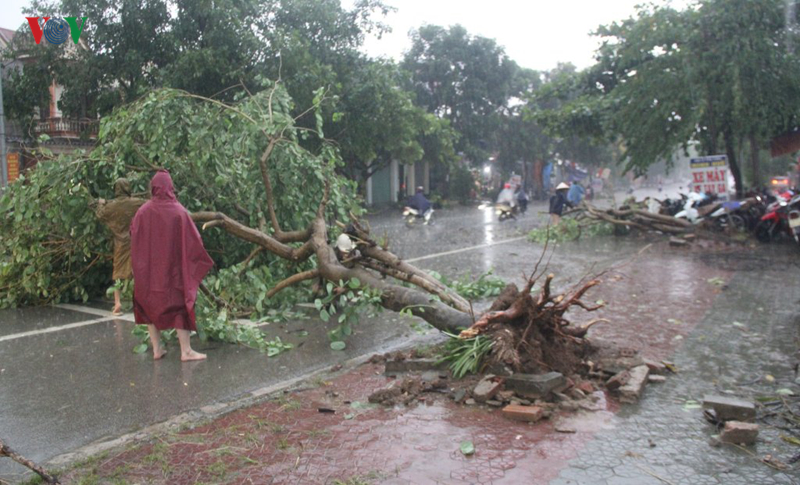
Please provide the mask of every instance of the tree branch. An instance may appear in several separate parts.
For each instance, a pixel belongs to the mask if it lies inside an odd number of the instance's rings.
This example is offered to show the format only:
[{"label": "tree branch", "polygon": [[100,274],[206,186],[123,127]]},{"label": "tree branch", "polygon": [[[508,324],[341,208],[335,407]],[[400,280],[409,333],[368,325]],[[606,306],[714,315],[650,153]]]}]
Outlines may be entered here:
[{"label": "tree branch", "polygon": [[50,484],[60,484],[58,478],[51,475],[42,467],[20,455],[5,444],[0,439],[0,457],[8,457],[35,472],[46,482]]},{"label": "tree branch", "polygon": [[270,137],[270,141],[259,161],[259,165],[266,193],[268,210],[274,233],[275,239],[280,242],[284,243],[306,241],[309,237],[309,230],[285,232],[282,230],[278,221],[274,206],[274,197],[267,162],[272,152],[277,144],[283,138],[275,137]]},{"label": "tree branch", "polygon": [[244,225],[219,212],[196,212],[191,214],[192,219],[196,222],[213,222],[213,226],[220,226],[233,235],[239,238],[262,247],[274,254],[285,259],[296,262],[307,260],[313,254],[313,250],[308,242],[299,248],[294,248],[262,232]]},{"label": "tree branch", "polygon": [[286,288],[302,281],[318,278],[320,275],[319,269],[314,269],[302,272],[285,279],[280,282],[267,292],[266,298],[271,298],[280,291]]}]

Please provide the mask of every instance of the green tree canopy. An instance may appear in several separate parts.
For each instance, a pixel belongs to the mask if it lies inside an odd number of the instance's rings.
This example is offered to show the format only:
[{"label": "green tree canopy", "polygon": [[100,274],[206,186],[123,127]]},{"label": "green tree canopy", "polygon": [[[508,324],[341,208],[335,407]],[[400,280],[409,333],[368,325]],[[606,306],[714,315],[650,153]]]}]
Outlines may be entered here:
[{"label": "green tree canopy", "polygon": [[405,56],[403,67],[410,73],[412,86],[419,104],[438,117],[449,120],[451,127],[460,134],[455,149],[474,161],[484,161],[489,154],[497,150],[503,114],[511,98],[516,95],[513,81],[517,66],[492,39],[469,35],[465,28],[457,25],[448,29],[427,24],[412,33],[412,47]]},{"label": "green tree canopy", "polygon": [[[102,120],[97,147],[89,153],[80,152],[41,162],[36,169],[25,173],[19,182],[11,184],[0,200],[0,255],[0,286],[3,290],[0,306],[89,298],[108,285],[108,237],[89,207],[93,198],[112,198],[114,179],[124,176],[131,180],[135,192],[145,193],[155,167],[170,169],[179,199],[189,211],[218,211],[232,214],[244,224],[272,233],[266,222],[271,218],[265,202],[258,161],[269,142],[265,134],[281,134],[269,158],[275,211],[285,228],[305,228],[316,212],[326,181],[330,184],[329,214],[346,222],[351,211],[359,212],[354,183],[332,173],[341,161],[333,147],[326,145],[317,153],[311,153],[298,145],[299,137],[319,135],[295,127],[291,112],[294,104],[284,89],[280,87],[238,101],[231,110],[219,104],[201,101],[183,91],[163,90],[150,93],[132,104],[117,108],[112,115]],[[243,261],[252,247],[244,242],[213,232],[204,235],[204,243],[220,269]],[[278,258],[265,258],[272,275],[260,284],[269,284],[272,278],[279,280],[294,268]]]},{"label": "green tree canopy", "polygon": [[640,172],[663,159],[670,166],[676,150],[696,140],[705,154],[726,153],[740,194],[744,186],[739,154],[746,145],[750,145],[753,183],[758,183],[759,148],[773,137],[798,125],[800,77],[800,60],[792,49],[792,34],[787,34],[783,3],[779,0],[703,0],[695,7],[682,10],[659,6],[641,7],[636,16],[598,29],[597,34],[602,40],[595,65],[558,83],[549,96],[561,103],[558,108],[539,117],[552,131],[567,135],[600,137],[621,142],[626,168]]}]

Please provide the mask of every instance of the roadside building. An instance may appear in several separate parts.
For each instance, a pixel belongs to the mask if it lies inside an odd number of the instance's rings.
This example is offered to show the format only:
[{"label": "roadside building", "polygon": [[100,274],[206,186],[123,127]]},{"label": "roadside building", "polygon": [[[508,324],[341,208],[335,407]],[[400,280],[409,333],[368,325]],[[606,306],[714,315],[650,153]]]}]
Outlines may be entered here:
[{"label": "roadside building", "polygon": [[[6,116],[5,123],[6,159],[2,161],[8,166],[9,182],[15,180],[20,172],[36,164],[38,160],[32,150],[41,134],[50,137],[39,146],[47,148],[55,155],[71,152],[80,148],[86,149],[94,145],[98,130],[98,122],[97,118],[66,116],[58,106],[63,92],[63,87],[54,78],[49,85],[49,103],[45,106],[31,106],[33,117],[31,124],[23,126],[18,120],[11,119]],[[3,63],[3,81],[8,80],[9,74],[22,69],[28,63],[35,62],[35,57],[28,55],[22,55],[11,59],[6,59]],[[10,29],[0,27],[0,52],[6,52],[11,44],[20,33]],[[63,47],[74,52],[83,45],[82,41],[76,46],[71,43],[65,43]]]}]

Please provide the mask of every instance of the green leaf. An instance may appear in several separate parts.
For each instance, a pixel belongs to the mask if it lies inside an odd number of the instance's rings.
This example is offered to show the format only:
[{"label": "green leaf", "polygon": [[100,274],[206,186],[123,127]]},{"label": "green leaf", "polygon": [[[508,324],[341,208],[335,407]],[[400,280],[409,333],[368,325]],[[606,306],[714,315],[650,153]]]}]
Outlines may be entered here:
[{"label": "green leaf", "polygon": [[133,352],[137,354],[141,354],[147,351],[148,349],[148,344],[144,343],[140,344],[139,344],[134,347]]},{"label": "green leaf", "polygon": [[330,343],[330,348],[334,350],[341,351],[345,349],[346,347],[346,343],[342,341],[336,341]]},{"label": "green leaf", "polygon": [[323,304],[322,300],[321,300],[317,298],[314,302],[315,307],[318,311],[322,310]]},{"label": "green leaf", "polygon": [[361,285],[361,283],[359,279],[357,278],[352,278],[349,282],[349,284],[348,284],[351,289],[358,289]]},{"label": "green leaf", "polygon": [[782,440],[788,443],[798,446],[800,446],[800,439],[797,438],[792,436],[789,436],[781,434],[780,437]]},{"label": "green leaf", "polygon": [[463,441],[460,446],[460,450],[463,455],[468,456],[472,455],[475,453],[475,449],[474,444],[470,441]]},{"label": "green leaf", "polygon": [[330,318],[330,315],[327,310],[324,309],[320,311],[320,317],[324,322],[328,322]]}]

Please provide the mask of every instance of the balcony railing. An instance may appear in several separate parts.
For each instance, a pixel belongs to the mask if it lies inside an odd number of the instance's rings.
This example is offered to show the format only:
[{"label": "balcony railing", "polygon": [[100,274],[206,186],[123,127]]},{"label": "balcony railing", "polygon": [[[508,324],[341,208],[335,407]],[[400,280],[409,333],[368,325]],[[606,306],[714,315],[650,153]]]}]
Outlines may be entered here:
[{"label": "balcony railing", "polygon": [[42,134],[46,134],[52,137],[73,138],[86,138],[93,139],[97,137],[99,124],[97,120],[81,119],[49,118],[51,119],[41,120],[35,122],[34,130],[37,135]]}]

